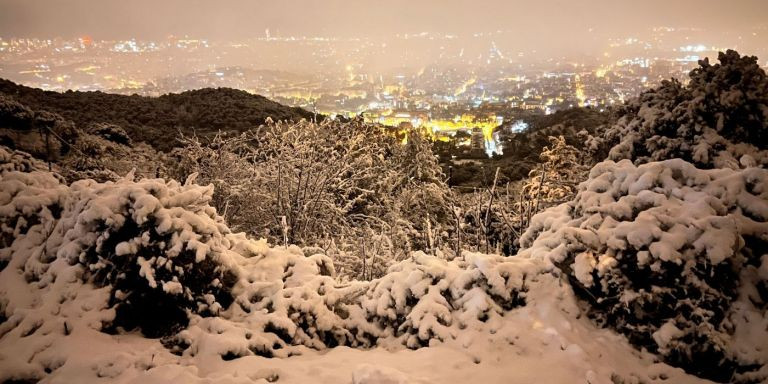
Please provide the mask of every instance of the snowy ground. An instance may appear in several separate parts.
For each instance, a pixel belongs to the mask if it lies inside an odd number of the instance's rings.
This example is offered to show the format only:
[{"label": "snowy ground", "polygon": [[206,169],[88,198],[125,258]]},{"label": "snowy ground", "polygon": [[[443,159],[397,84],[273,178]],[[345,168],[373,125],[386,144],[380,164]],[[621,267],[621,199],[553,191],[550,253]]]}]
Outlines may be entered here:
[{"label": "snowy ground", "polygon": [[[579,311],[569,289],[560,285],[557,279],[549,279],[532,294],[528,305],[508,312],[497,324],[490,324],[482,329],[466,329],[453,340],[412,351],[399,345],[366,350],[338,347],[324,351],[304,350],[302,355],[285,358],[266,358],[252,355],[225,362],[218,356],[178,357],[171,354],[157,340],[147,339],[136,333],[112,336],[93,330],[70,334],[66,346],[66,362],[43,381],[51,383],[73,383],[104,382],[145,384],[175,382],[196,383],[369,383],[589,383],[593,384],[670,382],[675,383],[701,383],[706,381],[687,375],[681,370],[654,361],[653,355],[637,352],[623,338],[608,330],[598,329],[584,317],[579,318]],[[0,368],[9,361],[0,357]],[[3,355],[14,354],[12,350],[5,349]]]}]

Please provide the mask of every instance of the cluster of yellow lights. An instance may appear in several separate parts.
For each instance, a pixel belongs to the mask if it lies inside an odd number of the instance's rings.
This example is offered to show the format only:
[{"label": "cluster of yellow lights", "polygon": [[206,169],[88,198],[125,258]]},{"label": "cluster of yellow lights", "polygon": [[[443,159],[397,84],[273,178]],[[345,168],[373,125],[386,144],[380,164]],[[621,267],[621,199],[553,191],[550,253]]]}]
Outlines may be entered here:
[{"label": "cluster of yellow lights", "polygon": [[467,88],[472,85],[476,82],[476,78],[473,77],[464,82],[463,84],[456,89],[454,96],[458,96],[466,92]]},{"label": "cluster of yellow lights", "polygon": [[144,83],[138,81],[132,80],[120,80],[119,84],[119,88],[132,89],[139,89],[143,87]]},{"label": "cluster of yellow lights", "polygon": [[413,119],[409,116],[405,117],[401,116],[392,115],[388,116],[383,116],[377,119],[374,119],[371,121],[380,123],[386,126],[397,127],[404,123],[411,123]]},{"label": "cluster of yellow lights", "polygon": [[585,104],[586,98],[584,90],[584,87],[582,83],[579,75],[575,75],[575,95],[578,101],[578,106],[582,108]]},{"label": "cluster of yellow lights", "polygon": [[25,70],[17,72],[20,74],[33,74],[46,73],[51,71],[48,69],[36,69],[34,70]]},{"label": "cluster of yellow lights", "polygon": [[[416,121],[410,116],[387,115],[376,118],[368,117],[369,121],[376,122],[386,126],[397,127],[404,125],[413,125],[415,121],[416,128],[422,128],[425,132],[432,140],[443,141],[447,142],[452,139],[446,135],[438,134],[449,132],[466,131],[475,128],[480,128],[487,143],[493,140],[493,131],[498,125],[495,115],[487,118],[478,118],[470,113],[456,116],[452,119],[441,119],[421,121]],[[407,129],[401,129],[396,132],[404,137],[403,143],[407,143]]]},{"label": "cluster of yellow lights", "polygon": [[607,67],[599,67],[595,72],[595,76],[599,78],[601,78],[605,77],[608,72],[611,69]]},{"label": "cluster of yellow lights", "polygon": [[422,124],[431,134],[433,138],[437,132],[445,132],[465,130],[476,128],[481,128],[484,138],[487,142],[493,141],[493,131],[498,125],[495,116],[487,119],[479,119],[472,115],[468,114],[464,114],[451,120],[431,120]]},{"label": "cluster of yellow lights", "polygon": [[311,100],[317,96],[310,90],[297,89],[293,90],[277,91],[272,92],[272,97],[281,97],[297,99],[307,101]]},{"label": "cluster of yellow lights", "polygon": [[93,71],[102,67],[94,65],[87,65],[87,66],[76,68],[75,71],[79,72],[83,72],[90,75],[93,75],[94,73]]}]

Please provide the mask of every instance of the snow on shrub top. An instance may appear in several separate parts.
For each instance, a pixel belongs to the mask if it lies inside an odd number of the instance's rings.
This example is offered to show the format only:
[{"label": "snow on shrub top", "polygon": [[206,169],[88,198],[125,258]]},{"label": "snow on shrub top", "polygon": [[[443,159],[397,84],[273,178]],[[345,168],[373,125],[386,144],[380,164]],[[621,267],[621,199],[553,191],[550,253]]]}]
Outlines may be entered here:
[{"label": "snow on shrub top", "polygon": [[219,355],[226,359],[250,355],[273,356],[288,356],[301,352],[304,347],[319,349],[341,345],[357,347],[370,347],[376,345],[402,344],[410,348],[418,348],[457,337],[459,330],[469,327],[478,328],[485,323],[498,325],[506,311],[525,304],[526,292],[544,276],[554,280],[552,275],[542,275],[542,263],[533,260],[504,258],[500,256],[466,253],[463,259],[447,261],[417,251],[412,257],[392,266],[384,277],[368,282],[360,281],[339,285],[332,276],[330,260],[324,255],[305,256],[290,249],[265,248],[261,254],[238,261],[241,278],[234,288],[235,304],[217,317],[206,318],[193,316],[189,327],[167,342],[172,351],[189,356]]},{"label": "snow on shrub top", "polygon": [[681,158],[703,168],[742,168],[768,164],[768,78],[757,62],[757,57],[741,56],[735,51],[729,50],[718,55],[719,64],[710,65],[708,59],[700,60],[699,67],[690,72],[690,81],[686,86],[676,80],[666,81],[656,88],[645,92],[621,107],[620,112],[622,116],[614,126],[607,130],[605,139],[611,148],[609,158],[613,160],[630,159],[639,163],[676,158]]},{"label": "snow on shrub top", "polygon": [[0,172],[17,171],[25,172],[40,171],[47,171],[47,165],[43,162],[35,158],[26,152],[13,150],[6,147],[0,146]]},{"label": "snow on shrub top", "polygon": [[[544,259],[561,268],[569,277],[577,293],[592,304],[592,316],[627,335],[634,343],[659,351],[668,361],[700,375],[720,380],[729,380],[736,366],[766,363],[768,357],[761,347],[751,350],[742,346],[737,349],[731,341],[735,316],[730,312],[742,289],[754,291],[756,284],[765,284],[765,277],[755,278],[756,271],[765,269],[765,251],[768,244],[768,170],[760,168],[702,170],[680,159],[636,165],[627,160],[602,162],[594,167],[573,201],[536,215],[521,241],[524,250],[518,255]],[[764,313],[768,295],[752,294],[748,304],[739,304],[745,312]],[[712,367],[726,367],[718,372]]]},{"label": "snow on shrub top", "polygon": [[[49,271],[52,264],[58,262],[82,266],[82,279],[98,286],[112,286],[109,306],[125,314],[117,317],[115,326],[133,327],[139,325],[146,334],[157,335],[167,332],[167,327],[186,324],[184,309],[199,313],[214,313],[231,301],[226,293],[234,280],[227,266],[233,264],[227,256],[230,242],[226,236],[230,231],[209,204],[213,188],[194,185],[181,185],[175,181],[149,180],[133,181],[131,175],[115,183],[97,183],[91,180],[78,181],[69,187],[60,184],[58,179],[46,172],[27,173],[11,171],[0,174],[0,224],[4,233],[0,260],[10,264],[3,274],[17,278],[20,271],[27,281],[55,280],[56,272]],[[171,319],[150,319],[143,311],[166,305],[166,311],[176,312]],[[12,300],[8,305],[25,306]]]}]

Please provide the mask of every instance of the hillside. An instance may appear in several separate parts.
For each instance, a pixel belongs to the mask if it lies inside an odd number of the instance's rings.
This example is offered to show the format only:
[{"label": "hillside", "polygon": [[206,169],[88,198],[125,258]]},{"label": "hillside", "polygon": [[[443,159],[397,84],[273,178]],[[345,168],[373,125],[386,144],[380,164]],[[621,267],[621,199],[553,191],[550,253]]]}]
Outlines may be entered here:
[{"label": "hillside", "polygon": [[33,110],[42,110],[58,114],[74,123],[77,127],[84,128],[94,123],[109,123],[122,127],[134,141],[145,142],[160,150],[168,150],[176,145],[176,137],[179,131],[189,134],[207,135],[222,130],[240,132],[262,125],[269,116],[274,120],[290,120],[311,119],[313,114],[300,108],[287,107],[264,97],[229,88],[203,89],[164,95],[159,97],[129,96],[96,92],[69,91],[64,93],[45,91],[16,84],[0,78],[0,92],[8,95]]},{"label": "hillside", "polygon": [[547,246],[539,245],[515,258],[467,252],[451,261],[419,252],[389,267],[387,275],[372,281],[338,282],[334,262],[316,249],[276,246],[233,232],[211,206],[213,187],[160,179],[133,180],[132,175],[108,184],[85,179],[67,186],[21,154],[0,147],[0,188],[9,192],[0,195],[0,299],[0,382],[223,383],[490,383],[513,382],[562,383],[706,383],[658,360],[648,352],[638,352],[621,336],[592,324],[582,311],[572,290],[546,259],[531,256]]},{"label": "hillside", "polygon": [[[713,65],[702,59],[686,85],[671,80],[625,103],[613,125],[588,128],[578,148],[566,143],[567,124],[541,129],[564,132],[542,150],[540,167],[515,194],[499,195],[495,187],[476,200],[459,201],[446,186],[428,140],[412,130],[405,146],[358,120],[267,124],[257,133],[260,146],[249,147],[255,136],[217,137],[209,144],[192,141],[172,153],[175,171],[146,178],[133,171],[102,181],[84,177],[72,182],[27,153],[0,143],[0,382],[221,383],[577,383],[604,384],[719,383],[752,384],[768,382],[768,144],[768,77],[753,58],[728,50]],[[78,138],[87,161],[115,150],[107,141],[132,149],[132,143],[118,126],[98,125]],[[29,122],[29,110],[2,94],[0,124]],[[32,114],[31,134],[41,124],[65,135],[68,124],[62,117]],[[594,165],[580,159],[608,154]],[[503,245],[511,256],[499,255]]]},{"label": "hillside", "polygon": [[[518,181],[527,177],[540,161],[540,154],[545,147],[550,144],[549,136],[563,136],[568,144],[579,147],[583,145],[585,138],[594,134],[599,127],[614,124],[616,117],[612,111],[601,112],[596,109],[587,107],[577,107],[547,115],[527,115],[520,119],[529,126],[523,131],[518,133],[512,133],[508,127],[518,120],[509,121],[497,129],[501,134],[503,154],[488,159],[484,152],[475,157],[470,156],[471,161],[452,161],[458,149],[450,143],[436,142],[434,150],[440,157],[446,174],[451,174],[451,185],[458,187],[463,191],[484,187],[492,183],[495,169],[499,167],[501,183]],[[581,160],[587,163],[594,163],[593,154],[584,152]],[[459,156],[460,160],[465,156]]]}]

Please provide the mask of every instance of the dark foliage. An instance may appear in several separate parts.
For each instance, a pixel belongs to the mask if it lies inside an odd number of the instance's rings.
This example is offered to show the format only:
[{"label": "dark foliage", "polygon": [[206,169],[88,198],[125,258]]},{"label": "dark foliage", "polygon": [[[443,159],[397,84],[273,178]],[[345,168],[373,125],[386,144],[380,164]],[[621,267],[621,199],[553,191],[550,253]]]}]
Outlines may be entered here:
[{"label": "dark foliage", "polygon": [[264,123],[268,117],[275,121],[309,119],[315,118],[314,114],[300,108],[287,107],[261,96],[234,89],[224,88],[213,89],[209,88],[165,95],[159,97],[129,96],[96,92],[69,91],[62,93],[41,90],[18,85],[8,80],[0,79],[0,93],[5,93],[33,110],[44,110],[56,113],[73,122],[79,127],[87,127],[95,123],[108,123],[122,127],[134,141],[145,142],[164,152],[178,145],[176,138],[179,132],[189,135],[195,133],[200,136],[207,136],[220,131],[242,132]]},{"label": "dark foliage", "polygon": [[[116,318],[105,330],[112,333],[119,327],[128,330],[138,328],[147,337],[158,337],[167,336],[187,327],[188,322],[187,311],[204,315],[213,315],[203,296],[211,294],[219,304],[226,308],[232,303],[230,291],[235,282],[235,276],[208,257],[200,262],[196,262],[194,251],[186,250],[172,259],[176,268],[154,268],[154,277],[159,281],[177,281],[189,290],[183,294],[172,294],[164,291],[162,286],[153,287],[148,284],[137,261],[140,256],[149,261],[165,252],[161,245],[172,243],[172,234],[158,234],[156,230],[157,223],[150,221],[140,225],[128,217],[125,223],[120,229],[103,228],[111,234],[97,247],[91,248],[81,262],[94,272],[89,279],[99,286],[111,286],[110,305],[116,309]],[[149,245],[142,248],[138,253],[129,255],[116,255],[116,245],[143,235],[149,237]],[[222,285],[211,284],[216,280],[221,281]],[[104,260],[108,260],[107,266],[103,268]]]},{"label": "dark foliage", "polygon": [[[529,174],[541,161],[539,156],[544,148],[550,144],[549,137],[564,136],[567,144],[582,149],[587,136],[597,133],[600,127],[612,124],[616,117],[612,111],[601,112],[593,108],[574,108],[547,115],[529,116],[522,119],[530,126],[522,133],[505,133],[501,135],[503,150],[503,155],[490,158],[482,151],[477,157],[470,153],[460,154],[459,158],[473,158],[475,162],[451,162],[451,156],[457,150],[439,142],[435,143],[435,152],[441,156],[441,161],[444,165],[444,173],[452,176],[450,182],[451,186],[472,187],[484,187],[492,184],[495,168],[500,167],[500,184],[527,178]],[[593,164],[605,157],[595,160],[589,152],[584,151],[583,162]],[[507,128],[499,127],[502,131]]]}]

